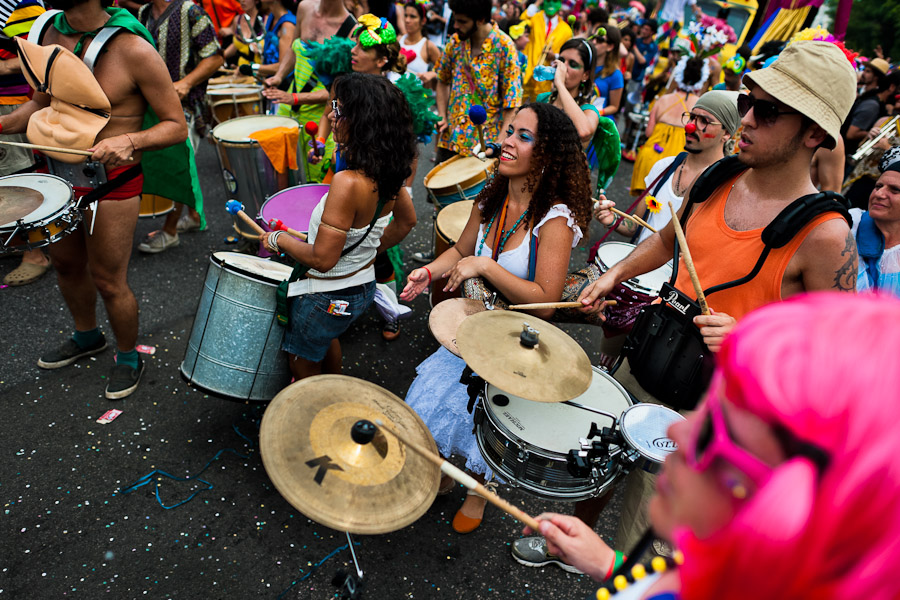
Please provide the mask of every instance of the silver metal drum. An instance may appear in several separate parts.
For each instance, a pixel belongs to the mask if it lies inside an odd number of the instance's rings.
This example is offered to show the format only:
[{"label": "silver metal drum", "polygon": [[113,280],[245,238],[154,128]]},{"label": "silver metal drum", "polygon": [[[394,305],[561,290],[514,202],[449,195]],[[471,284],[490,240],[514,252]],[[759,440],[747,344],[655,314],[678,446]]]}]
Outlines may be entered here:
[{"label": "silver metal drum", "polygon": [[[629,395],[621,385],[605,372],[594,366],[592,383],[586,392],[569,403],[541,403],[529,401],[506,393],[489,383],[475,415],[477,444],[485,460],[497,474],[513,485],[543,498],[558,500],[576,501],[602,494],[615,480],[619,469],[611,469],[606,478],[574,477],[567,469],[567,457],[569,450],[580,448],[580,439],[588,435],[592,422],[604,423],[603,416],[608,418],[607,426],[612,427],[617,419],[632,403]],[[603,414],[580,408],[576,405],[587,407]]]},{"label": "silver metal drum", "polygon": [[286,355],[280,348],[285,329],[278,324],[275,316],[276,290],[279,283],[289,277],[292,268],[273,261],[236,253],[219,252],[213,253],[185,355],[180,368],[183,377],[192,385],[214,394],[237,400],[268,401],[290,383],[291,376]]},{"label": "silver metal drum", "polygon": [[676,444],[667,435],[668,428],[674,423],[685,420],[683,416],[671,409],[660,405],[647,403],[638,403],[626,410],[619,419],[618,428],[627,445],[640,456],[633,457],[635,465],[651,473],[658,472],[666,457],[676,449]]},{"label": "silver metal drum", "polygon": [[[261,115],[241,117],[229,120],[216,126],[211,133],[216,145],[228,198],[240,201],[244,206],[245,212],[252,218],[256,218],[262,205],[268,197],[279,190],[299,184],[299,172],[295,169],[279,175],[258,142],[248,136],[260,131],[283,127],[298,130],[298,122],[288,117]],[[255,239],[256,235],[240,218],[234,221],[239,233]],[[298,160],[303,160],[300,155],[301,148],[298,152]]]}]

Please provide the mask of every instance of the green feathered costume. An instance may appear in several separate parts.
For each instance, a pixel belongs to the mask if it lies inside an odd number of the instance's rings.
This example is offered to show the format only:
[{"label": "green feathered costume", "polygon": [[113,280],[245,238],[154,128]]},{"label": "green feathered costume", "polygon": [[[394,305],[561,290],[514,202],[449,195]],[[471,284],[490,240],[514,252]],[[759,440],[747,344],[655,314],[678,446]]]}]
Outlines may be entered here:
[{"label": "green feathered costume", "polygon": [[621,158],[621,143],[619,134],[614,121],[610,119],[601,117],[599,120],[597,129],[586,151],[589,164],[592,169],[597,168],[599,171],[597,183],[598,190],[607,189],[618,169]]}]

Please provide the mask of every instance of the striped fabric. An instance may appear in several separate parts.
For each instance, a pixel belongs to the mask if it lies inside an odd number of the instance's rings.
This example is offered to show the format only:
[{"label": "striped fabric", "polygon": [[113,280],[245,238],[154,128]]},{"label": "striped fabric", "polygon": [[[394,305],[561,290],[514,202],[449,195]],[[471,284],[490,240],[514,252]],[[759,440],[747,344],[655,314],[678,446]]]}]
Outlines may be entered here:
[{"label": "striped fabric", "polygon": [[[13,37],[27,35],[34,21],[45,9],[41,0],[0,0],[0,60],[9,60],[17,57],[16,46]],[[6,106],[23,104],[29,100],[32,92],[24,77],[20,74],[13,74],[0,77],[0,105]]]},{"label": "striped fabric", "polygon": [[36,18],[46,11],[41,0],[24,0],[18,3],[10,14],[4,14],[7,3],[5,0],[0,0],[0,15],[3,18],[0,21],[3,25],[2,32],[6,37],[11,38],[27,34]]}]

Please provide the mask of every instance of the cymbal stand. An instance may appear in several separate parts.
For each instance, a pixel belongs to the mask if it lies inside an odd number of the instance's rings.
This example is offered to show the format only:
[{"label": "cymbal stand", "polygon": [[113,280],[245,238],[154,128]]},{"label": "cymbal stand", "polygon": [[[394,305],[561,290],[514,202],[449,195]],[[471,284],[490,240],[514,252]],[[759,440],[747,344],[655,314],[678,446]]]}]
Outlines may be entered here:
[{"label": "cymbal stand", "polygon": [[354,543],[349,532],[345,532],[348,541],[348,545],[355,570],[355,573],[348,573],[343,569],[339,569],[332,581],[332,584],[339,589],[339,598],[347,600],[358,600],[362,597],[363,579],[363,572],[359,564],[354,548]]}]

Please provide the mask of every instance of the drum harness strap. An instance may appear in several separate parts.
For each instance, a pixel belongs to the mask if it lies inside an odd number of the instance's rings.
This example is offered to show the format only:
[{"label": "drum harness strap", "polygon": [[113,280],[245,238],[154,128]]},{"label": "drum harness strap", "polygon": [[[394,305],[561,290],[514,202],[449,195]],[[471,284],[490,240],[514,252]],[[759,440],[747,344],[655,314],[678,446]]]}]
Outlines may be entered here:
[{"label": "drum harness strap", "polygon": [[[138,176],[142,173],[142,164],[137,164],[124,171],[113,179],[102,184],[82,197],[76,205],[82,210]],[[84,55],[83,61],[93,73],[96,62],[107,43],[120,32],[125,30],[121,27],[115,26],[102,28],[97,34]],[[54,17],[61,11],[57,10],[48,10],[37,18],[28,37],[29,41],[40,44]],[[47,64],[45,75],[43,80],[35,76],[27,60],[21,60],[22,67],[28,71],[33,80],[41,82],[37,91],[44,93],[51,94],[50,72],[55,59],[59,53],[58,49],[52,52]],[[88,107],[78,107],[91,112],[98,112]]]},{"label": "drum harness strap", "polygon": [[[678,272],[679,245],[676,239],[674,246],[673,272],[670,281],[664,285],[659,295],[663,302],[643,309],[626,341],[622,354],[610,372],[614,374],[625,358],[629,359],[632,373],[644,389],[661,400],[679,409],[692,409],[708,385],[713,366],[713,357],[691,319],[700,312],[698,304],[674,288]],[[756,263],[748,274],[732,281],[710,287],[703,291],[707,295],[748,283],[759,273],[771,250],[784,247],[815,217],[828,212],[838,212],[848,223],[852,222],[845,199],[832,191],[802,196],[786,207],[766,226],[761,235],[764,247]],[[680,220],[685,229],[693,205],[707,200],[721,185],[747,169],[735,155],[718,161],[701,174],[694,186]],[[680,307],[670,307],[669,299],[674,300]]]},{"label": "drum harness strap", "polygon": [[[280,283],[276,291],[276,319],[280,326],[287,327],[290,325],[290,312],[288,308],[288,293],[290,284],[304,277],[311,268],[297,261],[288,279]],[[366,231],[362,237],[341,252],[340,256],[342,257],[348,254],[358,247],[368,236],[371,231],[374,227],[382,211],[387,202],[385,198],[379,197],[375,212],[371,221]]]}]

